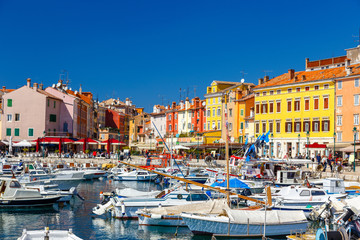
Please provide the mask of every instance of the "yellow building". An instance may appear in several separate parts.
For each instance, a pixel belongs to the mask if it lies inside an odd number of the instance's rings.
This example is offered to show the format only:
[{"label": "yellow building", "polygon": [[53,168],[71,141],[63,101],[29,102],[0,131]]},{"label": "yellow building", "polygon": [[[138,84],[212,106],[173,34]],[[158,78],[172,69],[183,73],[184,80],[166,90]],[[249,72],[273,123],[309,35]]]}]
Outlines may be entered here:
[{"label": "yellow building", "polygon": [[[296,72],[291,69],[286,73],[272,79],[265,77],[265,79],[259,79],[259,85],[254,88],[255,96],[255,137],[260,135],[269,131],[274,135],[270,137],[271,147],[269,151],[276,157],[282,158],[285,156],[294,157],[299,153],[306,156],[308,150],[305,146],[306,142],[324,144],[333,142],[334,132],[334,88],[333,77],[337,70],[335,66],[334,68],[316,70],[308,69],[305,71]],[[312,156],[320,151],[324,152],[325,149],[310,149],[310,156]]]}]

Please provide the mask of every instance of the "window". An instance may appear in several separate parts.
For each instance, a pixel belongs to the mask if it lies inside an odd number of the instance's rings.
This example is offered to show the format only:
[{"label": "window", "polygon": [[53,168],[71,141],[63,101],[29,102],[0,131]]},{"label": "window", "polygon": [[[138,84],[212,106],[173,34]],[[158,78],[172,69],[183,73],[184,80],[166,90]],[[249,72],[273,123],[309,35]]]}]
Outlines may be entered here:
[{"label": "window", "polygon": [[171,114],[168,115],[168,120],[171,120]]},{"label": "window", "polygon": [[285,125],[286,127],[285,132],[290,132],[291,134],[292,130],[292,122],[286,122]]},{"label": "window", "polygon": [[303,190],[302,192],[301,190],[300,196],[310,196],[310,191],[308,190]]},{"label": "window", "polygon": [[295,122],[295,132],[301,132],[301,122]]},{"label": "window", "polygon": [[305,91],[309,91],[310,89],[309,85],[308,87],[307,85],[305,88]]},{"label": "window", "polygon": [[19,136],[19,128],[15,128],[14,130],[14,134],[15,136]]},{"label": "window", "polygon": [[229,109],[229,117],[232,117],[232,109]]},{"label": "window", "polygon": [[329,98],[327,97],[322,98],[324,99],[324,109],[328,109],[329,107]]},{"label": "window", "polygon": [[7,128],[6,131],[6,136],[11,136],[11,128]]},{"label": "window", "polygon": [[240,129],[242,130],[244,126],[243,127],[243,122],[241,122],[240,125]]},{"label": "window", "polygon": [[210,122],[208,120],[207,126],[207,130],[210,130]]},{"label": "window", "polygon": [[256,104],[256,114],[259,114],[260,112],[260,105],[258,104]]},{"label": "window", "polygon": [[359,125],[359,114],[354,114],[354,125]]},{"label": "window", "polygon": [[337,106],[342,106],[342,96],[337,96]]},{"label": "window", "polygon": [[229,129],[231,132],[232,128],[232,123],[229,123]]},{"label": "window", "polygon": [[207,111],[207,112],[206,116],[209,117],[211,117],[211,112],[209,108]]},{"label": "window", "polygon": [[12,114],[7,114],[7,121],[10,122],[12,121]]},{"label": "window", "polygon": [[312,131],[314,132],[318,132],[319,130],[319,121],[313,121],[313,127]]},{"label": "window", "polygon": [[271,102],[269,104],[269,113],[273,113],[274,108],[274,104],[275,103]]},{"label": "window", "polygon": [[262,122],[262,132],[265,133],[266,133],[266,122]]},{"label": "window", "polygon": [[296,87],[296,92],[300,92],[301,90],[301,88],[299,86],[297,89]]},{"label": "window", "polygon": [[177,117],[177,113],[174,114],[174,118],[176,121]]},{"label": "window", "polygon": [[7,107],[12,107],[12,99],[7,99]]},{"label": "window", "polygon": [[47,99],[47,105],[49,108],[50,104],[50,99]]},{"label": "window", "polygon": [[337,126],[342,126],[342,115],[338,115],[337,118]]},{"label": "window", "polygon": [[291,107],[292,103],[291,100],[288,100],[287,103],[287,111],[290,112],[291,111]]},{"label": "window", "polygon": [[263,96],[266,96],[267,92],[263,92]]},{"label": "window", "polygon": [[273,122],[269,122],[269,129],[270,133],[273,133]]},{"label": "window", "polygon": [[255,123],[255,132],[258,133],[259,133],[259,123]]},{"label": "window", "polygon": [[359,87],[359,78],[355,79],[354,80],[354,85],[355,87]]},{"label": "window", "polygon": [[324,89],[328,89],[329,88],[329,84],[324,84]]},{"label": "window", "polygon": [[56,101],[53,102],[53,107],[56,108]]},{"label": "window", "polygon": [[218,130],[222,129],[221,128],[221,124],[219,120],[217,123]]},{"label": "window", "polygon": [[305,111],[307,111],[309,110],[310,99],[306,99],[304,100],[305,102],[305,109],[304,107]]},{"label": "window", "polygon": [[274,91],[272,90],[268,93],[271,95],[275,94],[274,93]]},{"label": "window", "polygon": [[15,121],[20,121],[20,114],[15,114]]},{"label": "window", "polygon": [[325,192],[316,190],[312,190],[311,192],[312,196],[316,196],[325,195]]},{"label": "window", "polygon": [[170,123],[169,127],[169,131],[172,131],[172,125]]},{"label": "window", "polygon": [[290,87],[288,90],[288,93],[291,93],[292,91],[292,89]]},{"label": "window", "polygon": [[357,106],[359,105],[359,94],[355,94],[357,95],[354,95],[354,105]]},{"label": "window", "polygon": [[337,83],[337,85],[338,89],[342,89],[342,80],[339,80]]},{"label": "window", "polygon": [[215,108],[211,109],[214,111],[212,111],[213,113],[213,117],[217,116],[215,114],[216,109]]},{"label": "window", "polygon": [[261,105],[262,109],[261,113],[267,113],[267,103],[264,103]]},{"label": "window", "polygon": [[329,131],[329,120],[323,120],[322,123],[322,131],[327,132]]},{"label": "window", "polygon": [[206,123],[204,123],[203,126],[203,130],[206,130]]},{"label": "window", "polygon": [[188,129],[192,128],[191,127],[191,123],[188,123]]},{"label": "window", "polygon": [[50,122],[56,122],[56,115],[54,114],[50,114]]},{"label": "window", "polygon": [[314,98],[314,110],[318,110],[319,108],[319,98]]},{"label": "window", "polygon": [[260,93],[258,92],[255,94],[258,98],[260,95]]},{"label": "window", "polygon": [[217,116],[220,116],[221,114],[220,108],[217,108]]},{"label": "window", "polygon": [[29,128],[28,131],[28,136],[30,137],[34,136],[34,132],[33,128]]},{"label": "window", "polygon": [[306,132],[310,131],[310,121],[304,121],[303,124],[303,131]]},{"label": "window", "polygon": [[276,132],[279,133],[280,133],[281,129],[281,123],[282,122],[278,121],[276,123]]},{"label": "window", "polygon": [[276,112],[279,113],[281,112],[281,103],[282,102],[278,101],[276,103]]},{"label": "window", "polygon": [[337,141],[341,142],[342,140],[342,132],[337,132]]},{"label": "window", "polygon": [[245,128],[248,129],[249,127],[249,121],[246,120],[245,123]]},{"label": "window", "polygon": [[300,111],[300,99],[296,99],[294,102],[294,111]]},{"label": "window", "polygon": [[281,94],[281,90],[277,90],[277,94]]},{"label": "window", "polygon": [[177,131],[177,124],[175,124],[175,129],[173,130]]},{"label": "window", "polygon": [[319,90],[319,85],[315,85],[314,88],[314,90]]}]

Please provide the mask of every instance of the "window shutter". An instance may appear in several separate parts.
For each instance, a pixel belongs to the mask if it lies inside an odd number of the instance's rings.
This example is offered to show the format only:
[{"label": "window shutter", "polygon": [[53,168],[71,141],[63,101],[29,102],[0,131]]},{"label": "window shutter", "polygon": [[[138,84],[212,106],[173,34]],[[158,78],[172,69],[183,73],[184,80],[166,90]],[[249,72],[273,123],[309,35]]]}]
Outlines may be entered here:
[{"label": "window shutter", "polygon": [[325,125],[324,122],[325,122],[324,119],[321,123],[321,130],[324,131],[325,131],[324,126]]}]

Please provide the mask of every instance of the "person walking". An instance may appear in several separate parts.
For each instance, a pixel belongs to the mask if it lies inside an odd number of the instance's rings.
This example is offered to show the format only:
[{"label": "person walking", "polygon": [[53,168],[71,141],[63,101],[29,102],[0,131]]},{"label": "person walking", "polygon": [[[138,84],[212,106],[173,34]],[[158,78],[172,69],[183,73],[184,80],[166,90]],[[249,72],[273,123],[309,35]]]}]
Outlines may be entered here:
[{"label": "person walking", "polygon": [[129,161],[133,159],[131,159],[131,154],[130,149],[127,154],[127,159],[125,160]]},{"label": "person walking", "polygon": [[327,167],[327,160],[328,160],[326,156],[324,154],[321,160],[321,162],[324,167],[323,172],[325,172]]}]

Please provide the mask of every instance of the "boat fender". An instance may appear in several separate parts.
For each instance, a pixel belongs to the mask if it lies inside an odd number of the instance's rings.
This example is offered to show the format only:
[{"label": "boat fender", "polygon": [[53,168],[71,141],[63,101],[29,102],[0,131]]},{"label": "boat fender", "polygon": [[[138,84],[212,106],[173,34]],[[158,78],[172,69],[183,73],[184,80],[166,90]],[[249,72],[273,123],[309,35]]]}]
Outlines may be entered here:
[{"label": "boat fender", "polygon": [[225,181],[225,179],[216,179],[216,182],[220,184],[224,183]]},{"label": "boat fender", "polygon": [[101,201],[104,199],[104,195],[102,191],[101,191],[99,195]]},{"label": "boat fender", "polygon": [[36,181],[37,180],[35,176],[33,179],[33,181]]},{"label": "boat fender", "polygon": [[124,216],[126,212],[125,211],[125,206],[124,202],[121,202],[121,212],[123,216]]},{"label": "boat fender", "polygon": [[161,219],[162,215],[160,214],[151,214],[151,218],[154,219]]},{"label": "boat fender", "polygon": [[177,197],[180,201],[183,197],[182,194],[178,194]]}]

